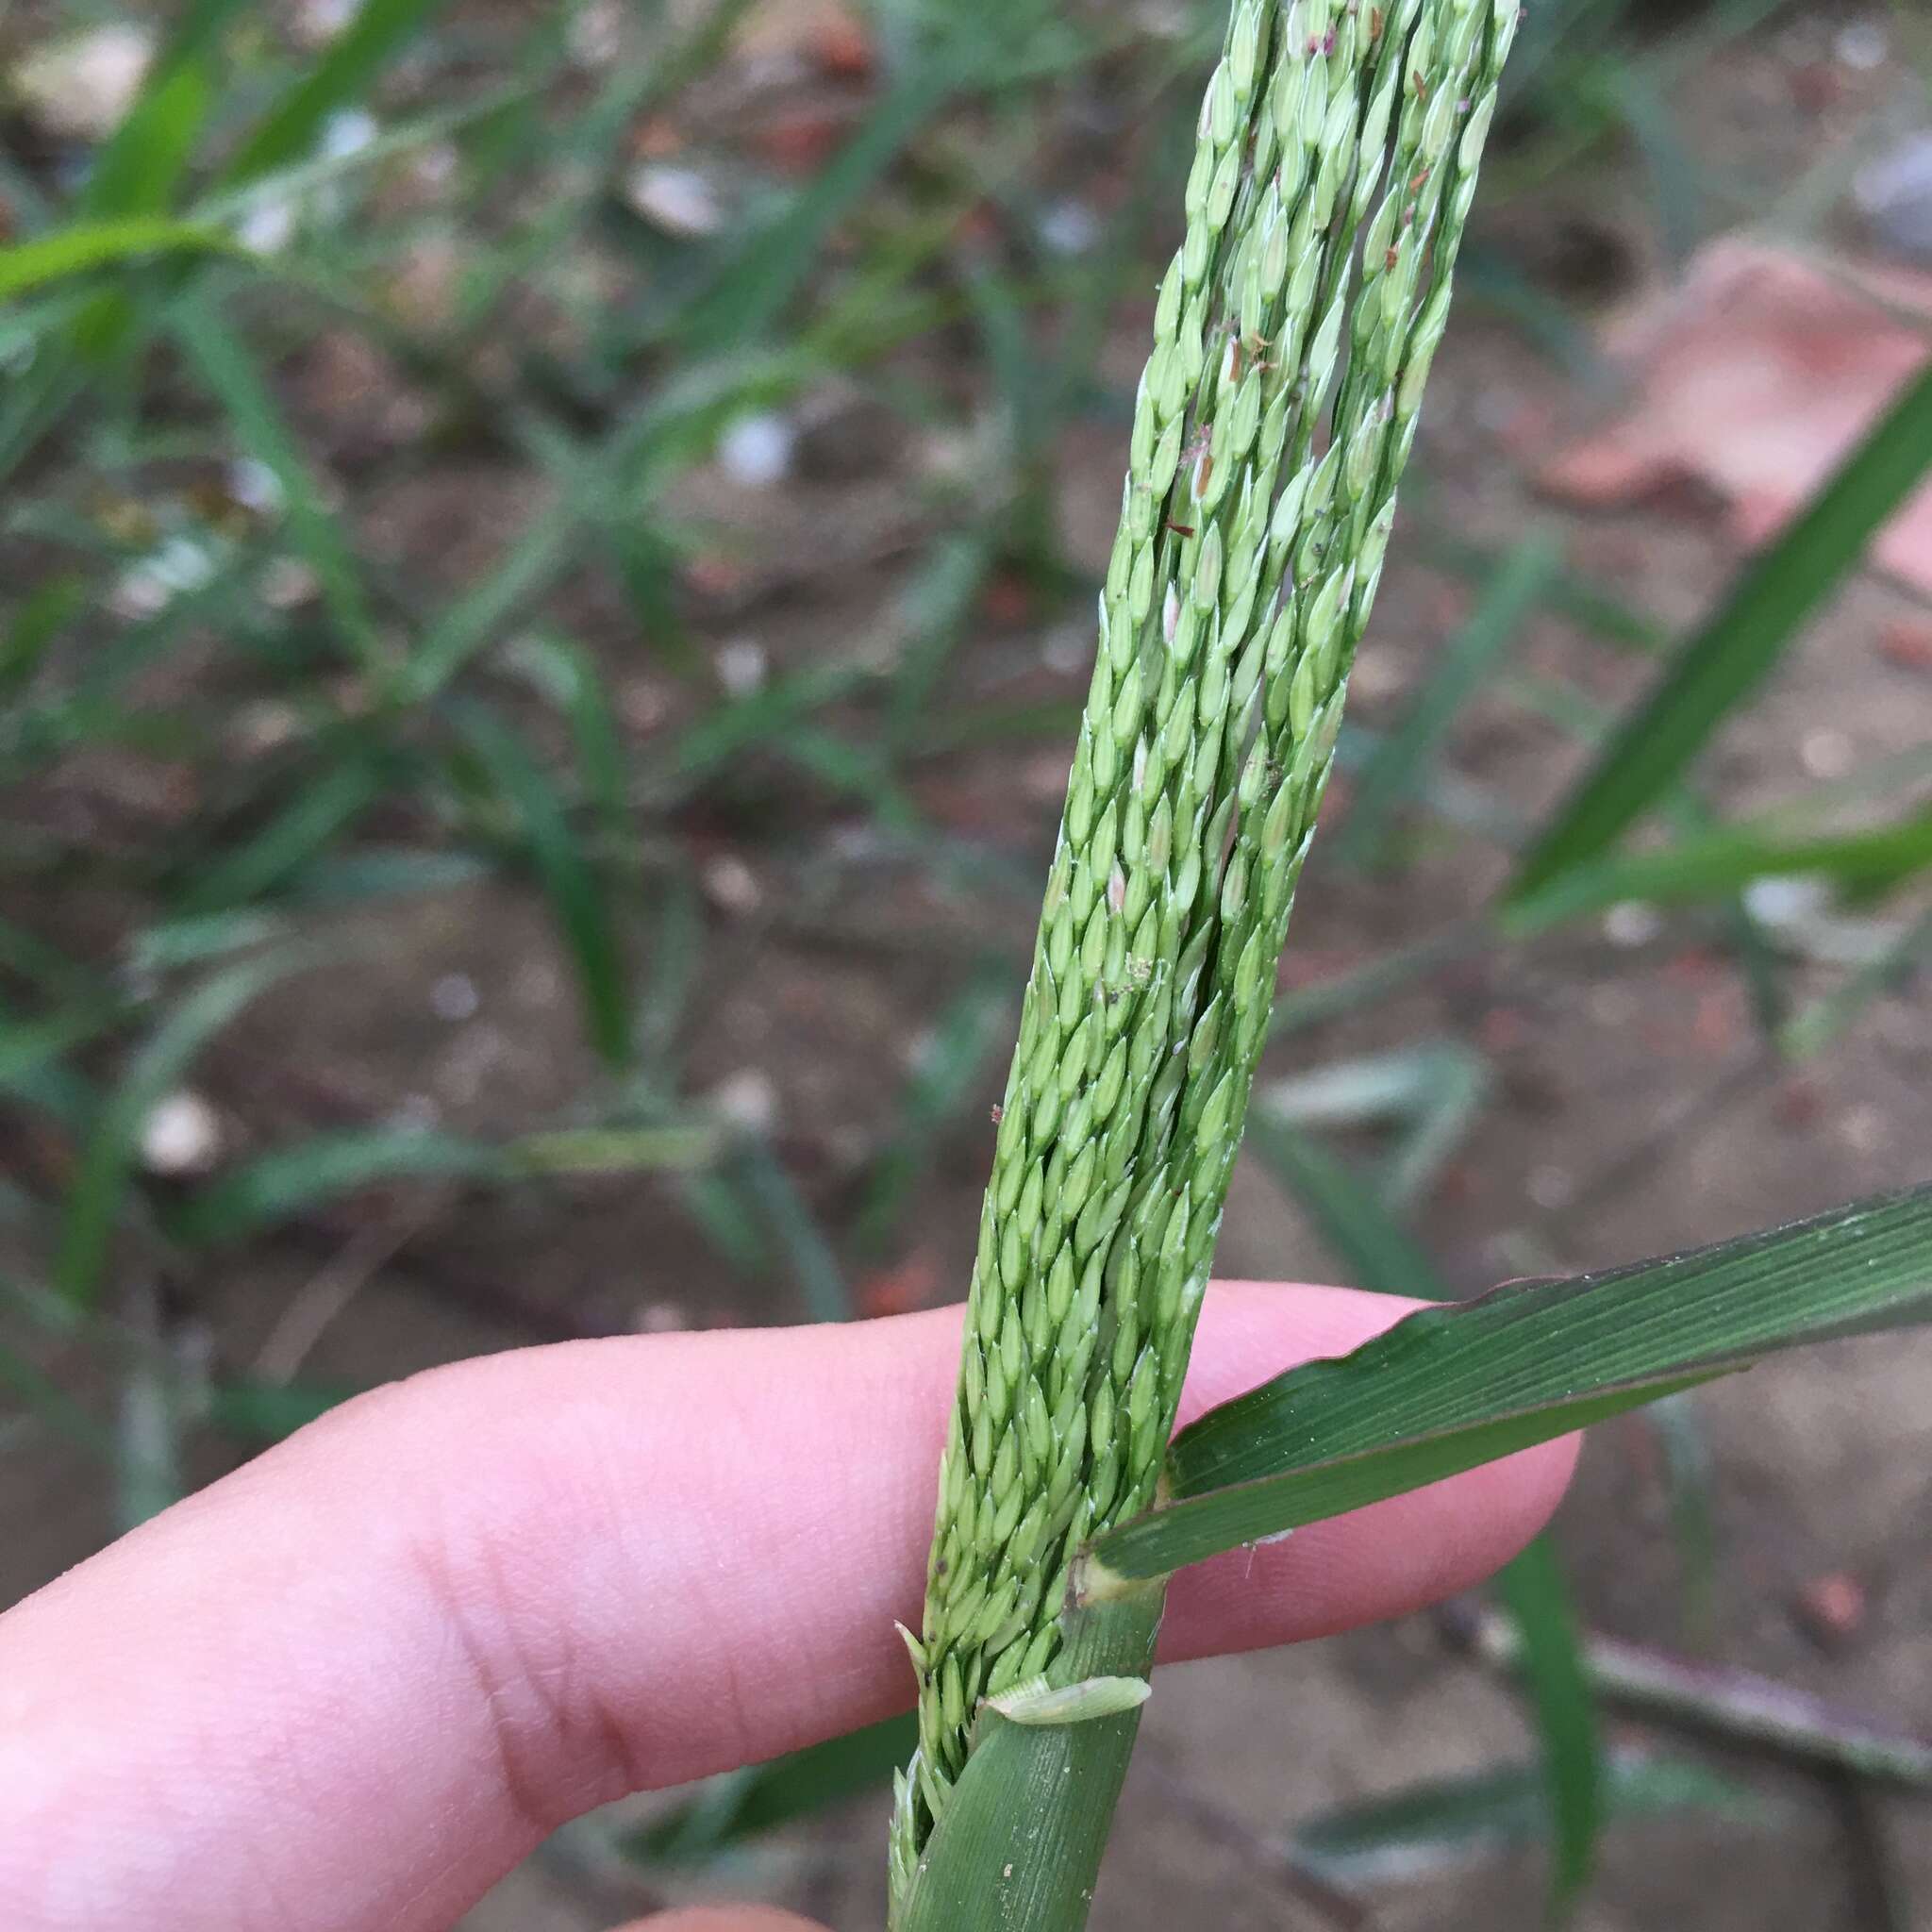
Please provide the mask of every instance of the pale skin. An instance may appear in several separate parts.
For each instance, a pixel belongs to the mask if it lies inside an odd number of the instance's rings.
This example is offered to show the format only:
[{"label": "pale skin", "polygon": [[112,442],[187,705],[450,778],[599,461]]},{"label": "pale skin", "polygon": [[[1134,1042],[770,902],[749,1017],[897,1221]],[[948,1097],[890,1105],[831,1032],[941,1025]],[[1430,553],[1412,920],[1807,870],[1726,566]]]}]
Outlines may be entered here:
[{"label": "pale skin", "polygon": [[[912,1687],[893,1620],[917,1624],[938,1458],[957,1361],[958,1313],[952,1309],[848,1326],[623,1339],[522,1351],[441,1369],[357,1400],[93,1557],[0,1619],[0,1919],[18,1932],[440,1932],[560,1823],[609,1799],[773,1756],[903,1708]],[[1540,1528],[1568,1482],[1574,1445],[1558,1442],[1181,1574],[1173,1590],[1160,1655],[1170,1660],[1291,1641],[1392,1616],[1478,1581]],[[1184,1419],[1295,1362],[1353,1348],[1409,1305],[1343,1291],[1235,1282],[1210,1291],[1188,1384]],[[743,1907],[654,1919],[654,1932],[798,1932],[802,1920]]]}]

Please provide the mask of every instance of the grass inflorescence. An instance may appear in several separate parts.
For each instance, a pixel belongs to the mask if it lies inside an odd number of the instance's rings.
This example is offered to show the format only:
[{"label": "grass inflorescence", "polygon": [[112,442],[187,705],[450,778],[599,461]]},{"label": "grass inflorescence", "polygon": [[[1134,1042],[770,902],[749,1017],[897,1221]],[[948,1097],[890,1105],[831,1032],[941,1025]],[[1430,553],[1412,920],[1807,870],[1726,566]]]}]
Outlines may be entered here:
[{"label": "grass inflorescence", "polygon": [[969,1753],[977,1704],[1041,1672],[1054,1658],[1071,1565],[1091,1536],[1154,1501],[1269,1009],[1293,894],[1334,752],[1348,670],[1373,602],[1428,369],[1446,323],[1452,271],[1517,10],[1499,0],[1418,0],[1373,10],[1336,0],[1242,0],[1204,100],[1185,201],[1188,227],[1157,298],[1154,347],[1138,392],[1120,523],[1099,609],[1099,641],[983,1208],[957,1406],[944,1458],[924,1626],[912,1647],[920,1682],[920,1749],[901,1787],[892,1844],[895,1888],[903,1890]]}]

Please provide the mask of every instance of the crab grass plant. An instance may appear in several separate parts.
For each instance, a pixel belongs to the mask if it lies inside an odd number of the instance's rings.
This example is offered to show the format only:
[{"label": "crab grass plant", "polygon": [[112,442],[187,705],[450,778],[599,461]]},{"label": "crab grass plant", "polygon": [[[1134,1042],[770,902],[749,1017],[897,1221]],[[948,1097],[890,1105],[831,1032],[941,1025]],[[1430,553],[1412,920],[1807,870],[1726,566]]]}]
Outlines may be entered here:
[{"label": "crab grass plant", "polygon": [[1298,880],[1332,758],[1348,671],[1371,608],[1517,12],[1515,0],[1239,0],[1202,108],[1182,243],[1158,290],[1154,346],[1138,394],[1119,530],[1099,608],[1099,641],[982,1215],[920,1633],[904,1632],[918,1680],[918,1748],[896,1783],[891,1846],[891,1921],[898,1932],[1079,1932],[1144,1699],[1168,1575],[1180,1565],[1416,1487],[1746,1364],[1757,1353],[1932,1313],[1932,1189],[1603,1275],[1507,1286],[1470,1305],[1415,1314],[1345,1360],[1291,1371],[1170,1438]]},{"label": "crab grass plant", "polygon": [[[1373,602],[1427,373],[1447,318],[1452,271],[1517,13],[1517,0],[1239,0],[1202,108],[1181,243],[1158,290],[1152,351],[1138,393],[1120,524],[1099,608],[1099,641],[986,1195],[921,1635],[908,1638],[920,1683],[920,1746],[898,1791],[891,1846],[895,1917],[907,1924],[919,1866],[969,1761],[981,1701],[1011,1717],[1068,1646],[1068,1583],[1090,1539],[1155,1502],[1298,878],[1332,759],[1349,666]],[[1083,1676],[1141,1686],[1161,1593],[1156,1584],[1115,1619],[1122,1635]],[[1134,1690],[1090,1690],[1089,1711]]]}]

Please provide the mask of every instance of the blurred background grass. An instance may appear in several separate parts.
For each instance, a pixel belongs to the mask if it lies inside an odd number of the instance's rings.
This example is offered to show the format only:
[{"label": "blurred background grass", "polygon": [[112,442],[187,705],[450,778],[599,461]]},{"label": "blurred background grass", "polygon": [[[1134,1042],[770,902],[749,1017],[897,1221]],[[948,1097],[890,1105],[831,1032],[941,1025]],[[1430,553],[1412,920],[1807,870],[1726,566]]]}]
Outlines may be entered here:
[{"label": "blurred background grass", "polygon": [[[892,1312],[958,1293],[1087,661],[1131,402],[1218,5],[703,0],[361,0],[137,8],[73,0],[0,18],[0,1603],[357,1388],[464,1353],[561,1336]],[[1224,1247],[1227,1270],[1441,1291],[1698,1241],[1922,1174],[1932,1041],[1920,964],[1932,941],[1932,543],[1907,504],[1932,454],[1924,342],[1932,234],[1924,26],[1913,6],[1546,0],[1532,8],[1286,975],[1278,1030]],[[1932,1861],[1903,1790],[1932,1778],[1924,1564],[1923,1387],[1867,1349],[1856,1400],[1839,1358],[1783,1372],[1774,1402],[1720,1392],[1616,1431],[1589,1467],[1562,1539],[1582,1626],[1542,1556],[1487,1610],[1204,1672],[1156,1727],[1104,1922],[1536,1924],[1546,1840],[1591,1924],[1910,1925],[1932,1909]],[[758,1890],[858,1926],[878,1907],[877,1770],[888,1738],[574,1828],[474,1923],[582,1927],[691,1889]],[[1795,274],[1865,301],[1905,345],[1804,309],[1773,352],[1708,290],[1724,248],[1753,250],[1746,291]],[[1680,1674],[1700,1752],[1658,1744],[1659,1696],[1603,1729],[1577,1700],[1617,1690],[1607,1632]],[[1497,1659],[1514,1644],[1537,1668],[1528,1740]],[[1885,1776],[1860,1775],[1859,1707],[1890,1713]],[[1592,462],[1634,417],[1669,462]],[[1834,397],[1803,461],[1761,441]],[[1657,390],[1695,342],[1713,343],[1697,382]]]}]

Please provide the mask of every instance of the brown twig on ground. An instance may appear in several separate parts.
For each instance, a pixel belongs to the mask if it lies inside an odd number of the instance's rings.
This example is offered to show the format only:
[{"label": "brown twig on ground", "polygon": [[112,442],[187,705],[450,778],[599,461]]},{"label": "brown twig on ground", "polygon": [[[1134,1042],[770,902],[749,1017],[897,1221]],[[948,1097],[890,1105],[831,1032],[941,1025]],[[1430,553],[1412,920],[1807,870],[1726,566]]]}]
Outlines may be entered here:
[{"label": "brown twig on ground", "polygon": [[[1592,1689],[1607,1703],[1645,1719],[1681,1727],[1723,1743],[1762,1752],[1813,1768],[1824,1768],[1863,1779],[1920,1790],[1932,1789],[1932,1740],[1884,1724],[1759,1674],[1686,1658],[1598,1634],[1583,1641],[1584,1664]],[[1443,1607],[1439,1619],[1451,1640],[1499,1668],[1514,1669],[1519,1652],[1514,1627],[1495,1613],[1464,1602]]]}]

